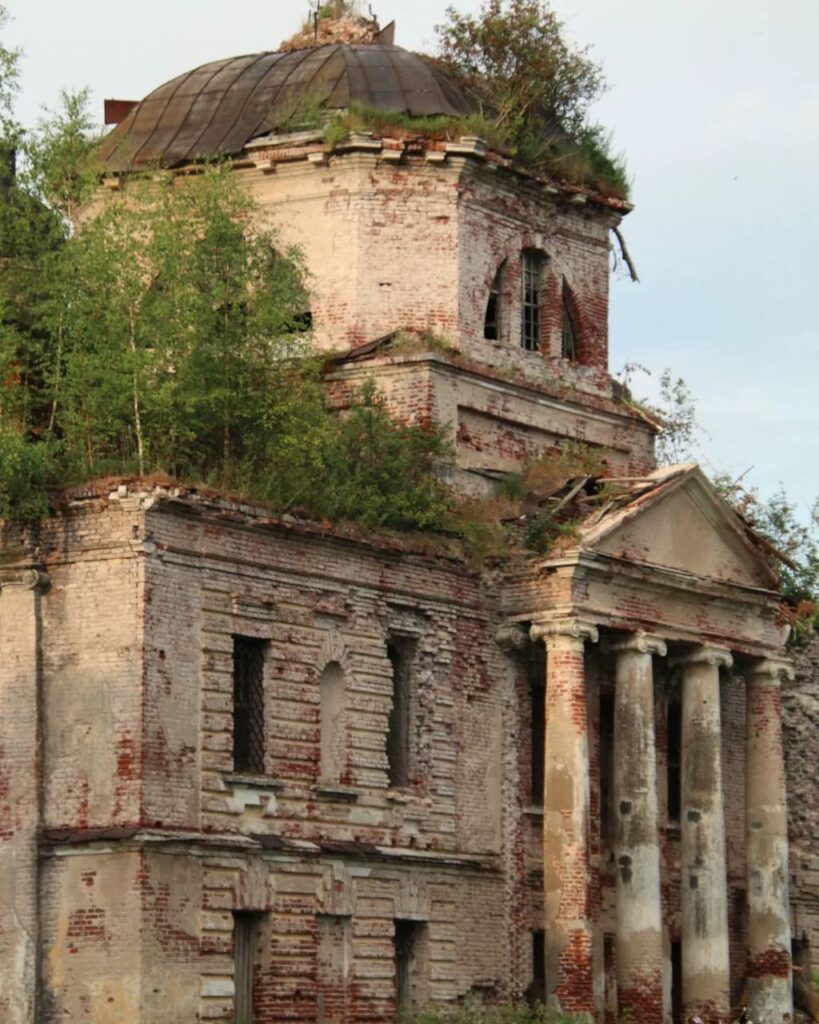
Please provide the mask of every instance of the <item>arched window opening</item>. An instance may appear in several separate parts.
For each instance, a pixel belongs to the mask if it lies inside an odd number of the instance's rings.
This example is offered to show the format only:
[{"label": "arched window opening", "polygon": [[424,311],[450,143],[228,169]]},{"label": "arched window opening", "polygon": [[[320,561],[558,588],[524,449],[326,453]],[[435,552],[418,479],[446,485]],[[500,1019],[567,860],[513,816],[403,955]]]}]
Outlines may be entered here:
[{"label": "arched window opening", "polygon": [[522,299],[521,322],[521,346],[528,351],[538,351],[540,347],[543,322],[543,295],[545,275],[546,258],[543,253],[532,250],[524,250],[522,257]]},{"label": "arched window opening", "polygon": [[346,767],[346,702],[345,683],[343,671],[339,663],[334,661],[329,663],[322,672],[320,683],[320,780],[325,783],[336,785],[340,783]]},{"label": "arched window opening", "polygon": [[562,300],[563,309],[562,342],[561,353],[563,358],[574,361],[578,360],[578,333],[572,306],[572,296],[565,277],[563,281]]},{"label": "arched window opening", "polygon": [[499,341],[501,337],[502,291],[505,261],[498,267],[489,292],[485,314],[484,335],[485,340]]}]

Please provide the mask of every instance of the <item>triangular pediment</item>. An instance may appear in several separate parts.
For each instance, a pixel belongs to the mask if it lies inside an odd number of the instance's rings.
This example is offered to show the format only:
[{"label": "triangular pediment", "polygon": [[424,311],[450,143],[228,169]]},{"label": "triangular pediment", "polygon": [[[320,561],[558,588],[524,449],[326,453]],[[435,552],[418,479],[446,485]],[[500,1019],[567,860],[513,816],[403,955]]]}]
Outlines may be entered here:
[{"label": "triangular pediment", "polygon": [[621,504],[595,523],[586,525],[581,531],[581,545],[584,549],[630,562],[664,568],[719,582],[776,590],[779,579],[768,562],[761,546],[755,543],[746,526],[717,493],[698,466],[689,466],[658,476],[657,486],[642,492],[630,502]]}]

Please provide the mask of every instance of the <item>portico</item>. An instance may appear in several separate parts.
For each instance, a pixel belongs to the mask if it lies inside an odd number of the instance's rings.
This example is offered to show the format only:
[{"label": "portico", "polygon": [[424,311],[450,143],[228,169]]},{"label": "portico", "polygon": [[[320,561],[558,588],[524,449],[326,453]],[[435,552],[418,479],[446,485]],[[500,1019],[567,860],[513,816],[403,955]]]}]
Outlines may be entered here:
[{"label": "portico", "polygon": [[[682,1020],[728,1021],[732,1003],[748,1003],[752,1018],[784,1023],[792,1018],[783,753],[778,703],[778,682],[790,669],[780,655],[785,636],[776,623],[771,571],[761,554],[746,543],[699,471],[690,466],[673,481],[660,480],[651,498],[579,530],[576,548],[540,567],[540,577],[564,602],[559,612],[531,616],[530,638],[546,650],[543,845],[545,975],[547,998],[566,1009],[603,1019],[603,1004],[610,1007],[601,949],[612,935],[618,1013],[658,1024],[674,1019],[672,988],[679,989]],[[736,793],[735,778],[724,778],[726,728],[723,719],[727,683],[744,700],[745,852],[747,887],[729,872],[726,834],[726,793]],[[669,821],[667,723],[672,686],[681,703],[679,822]],[[601,806],[601,718],[592,711],[605,685],[614,704],[609,808]],[[729,908],[741,898],[745,903],[746,939],[741,950],[729,930]],[[718,526],[708,552],[698,543],[699,515]],[[671,946],[680,948],[679,967],[671,971]],[[639,527],[642,515],[651,521],[645,535]],[[608,829],[597,827],[608,812]],[[665,548],[660,523],[667,522]]]}]

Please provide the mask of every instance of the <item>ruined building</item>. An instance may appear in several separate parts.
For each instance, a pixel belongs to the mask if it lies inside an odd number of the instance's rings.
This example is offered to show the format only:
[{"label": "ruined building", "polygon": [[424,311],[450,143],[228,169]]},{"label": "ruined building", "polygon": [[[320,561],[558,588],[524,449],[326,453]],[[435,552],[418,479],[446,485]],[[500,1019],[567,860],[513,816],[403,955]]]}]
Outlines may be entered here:
[{"label": "ruined building", "polygon": [[[184,167],[221,153],[274,216],[284,241],[302,247],[311,275],[311,319],[319,345],[340,351],[326,380],[340,404],[347,389],[373,377],[398,417],[446,423],[457,455],[457,488],[480,495],[528,459],[581,441],[604,457],[611,491],[554,555],[483,567],[414,538],[365,536],[188,490],[142,482],[87,486],[35,534],[5,529],[0,566],[0,1019],[8,1024],[175,1024],[179,1022],[378,1022],[428,1000],[541,998],[606,1021],[724,1020],[740,1000],[768,1024],[791,1019],[791,921],[780,685],[790,675],[769,555],[694,465],[655,469],[652,424],[621,398],[607,370],[610,231],[630,209],[622,200],[525,175],[478,139],[354,133],[328,154],[319,130],[280,133],[275,115],[307,92],[337,109],[356,101],[413,116],[467,113],[470,101],[434,65],[393,45],[389,35],[224,60],[179,76],[134,106],[105,143],[110,188],[127,167]],[[816,906],[797,907],[806,942]]]}]

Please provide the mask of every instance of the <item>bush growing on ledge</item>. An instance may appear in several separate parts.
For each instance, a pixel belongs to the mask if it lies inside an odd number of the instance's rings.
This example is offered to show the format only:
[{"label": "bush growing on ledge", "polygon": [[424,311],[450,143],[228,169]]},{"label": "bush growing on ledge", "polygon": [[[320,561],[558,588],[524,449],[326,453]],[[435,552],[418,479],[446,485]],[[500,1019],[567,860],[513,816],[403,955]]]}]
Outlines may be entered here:
[{"label": "bush growing on ledge", "polygon": [[485,0],[477,16],[461,14],[451,6],[447,10],[445,23],[436,27],[442,65],[478,98],[497,130],[503,134],[507,148],[522,166],[623,197],[629,192],[623,160],[612,153],[608,134],[588,118],[589,107],[606,89],[601,65],[590,57],[588,48],[575,48],[566,41],[563,24],[545,0]]}]

